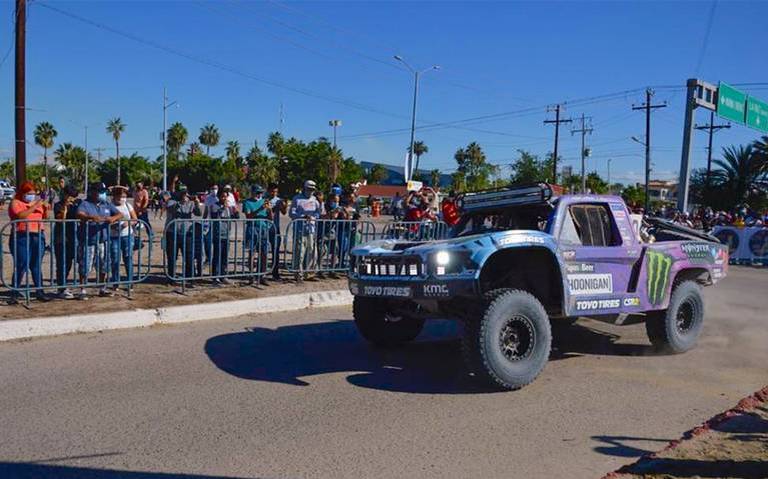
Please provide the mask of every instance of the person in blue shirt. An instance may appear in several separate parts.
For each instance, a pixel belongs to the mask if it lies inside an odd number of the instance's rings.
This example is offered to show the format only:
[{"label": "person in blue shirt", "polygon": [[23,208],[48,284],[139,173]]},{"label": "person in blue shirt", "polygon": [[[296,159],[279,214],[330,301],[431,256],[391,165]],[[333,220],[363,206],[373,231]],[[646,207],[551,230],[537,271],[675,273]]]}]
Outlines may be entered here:
[{"label": "person in blue shirt", "polygon": [[[104,183],[97,182],[90,185],[87,199],[81,202],[77,209],[77,218],[83,222],[79,230],[81,236],[79,256],[81,286],[85,286],[88,281],[88,277],[91,271],[95,267],[97,271],[97,282],[100,286],[99,296],[111,296],[106,287],[106,276],[109,269],[109,262],[107,256],[107,242],[109,238],[109,225],[122,219],[123,215],[115,206],[107,201],[107,189]],[[85,287],[81,287],[78,299],[85,300],[87,296]]]},{"label": "person in blue shirt", "polygon": [[[248,254],[248,263],[250,267],[250,271],[259,274],[259,283],[263,285],[268,284],[264,275],[266,273],[269,248],[269,233],[273,226],[273,217],[269,200],[264,197],[264,189],[259,185],[252,185],[251,190],[251,197],[243,201],[243,212],[248,220],[246,226],[243,248]],[[252,276],[251,285],[255,282]]]},{"label": "person in blue shirt", "polygon": [[279,269],[279,263],[280,246],[282,238],[280,216],[287,214],[287,209],[288,205],[287,201],[279,197],[279,191],[277,183],[271,183],[268,187],[268,191],[269,195],[268,200],[273,217],[274,228],[269,230],[269,241],[272,248],[272,256],[273,260],[272,273],[273,280],[280,280]]}]

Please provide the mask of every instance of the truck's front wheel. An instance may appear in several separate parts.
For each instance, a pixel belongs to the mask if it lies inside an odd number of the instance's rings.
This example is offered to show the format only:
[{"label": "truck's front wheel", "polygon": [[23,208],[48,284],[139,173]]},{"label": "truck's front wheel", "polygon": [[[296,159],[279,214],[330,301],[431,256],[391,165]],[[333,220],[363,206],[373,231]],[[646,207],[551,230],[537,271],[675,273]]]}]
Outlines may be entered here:
[{"label": "truck's front wheel", "polygon": [[368,341],[378,346],[387,347],[395,346],[415,339],[423,328],[425,319],[409,315],[386,299],[372,298],[356,296],[353,301],[353,314],[355,323],[360,334]]},{"label": "truck's front wheel", "polygon": [[550,353],[552,336],[548,317],[542,304],[528,292],[508,289],[499,289],[487,294],[484,303],[484,308],[479,318],[466,318],[462,345],[464,356],[471,373],[485,381],[509,390],[518,389],[532,382],[544,368]]}]

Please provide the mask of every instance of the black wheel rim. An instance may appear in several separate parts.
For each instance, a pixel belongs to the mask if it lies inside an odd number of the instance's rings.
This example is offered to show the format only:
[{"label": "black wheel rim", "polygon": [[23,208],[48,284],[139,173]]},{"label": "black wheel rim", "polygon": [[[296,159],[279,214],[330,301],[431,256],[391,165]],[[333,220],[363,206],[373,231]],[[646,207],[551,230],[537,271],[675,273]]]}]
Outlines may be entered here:
[{"label": "black wheel rim", "polygon": [[686,333],[693,327],[695,320],[696,306],[691,299],[688,299],[679,306],[676,317],[676,328],[681,333]]},{"label": "black wheel rim", "polygon": [[535,341],[535,333],[532,323],[527,317],[520,315],[515,315],[507,320],[501,328],[499,336],[499,345],[502,353],[505,358],[510,361],[518,361],[527,358],[533,352]]}]

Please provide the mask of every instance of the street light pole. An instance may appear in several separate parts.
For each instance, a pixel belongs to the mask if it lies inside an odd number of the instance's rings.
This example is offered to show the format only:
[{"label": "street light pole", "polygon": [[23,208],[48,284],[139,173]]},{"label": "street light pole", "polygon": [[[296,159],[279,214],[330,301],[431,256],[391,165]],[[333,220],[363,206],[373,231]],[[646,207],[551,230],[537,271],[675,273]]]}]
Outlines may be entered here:
[{"label": "street light pole", "polygon": [[335,150],[337,143],[337,127],[342,125],[342,121],[337,119],[334,119],[329,121],[329,127],[330,125],[333,129],[333,146]]},{"label": "street light pole", "polygon": [[84,173],[84,193],[87,199],[88,189],[89,166],[88,161],[88,127],[86,124],[84,127],[84,146],[85,156],[84,160],[85,164]]},{"label": "street light pole", "polygon": [[395,55],[394,58],[404,64],[410,72],[414,74],[414,86],[411,123],[410,142],[407,165],[406,164],[405,175],[407,180],[413,175],[413,161],[415,138],[415,126],[417,106],[418,90],[418,86],[420,75],[432,70],[440,70],[440,65],[435,65],[427,69],[420,71],[413,68],[399,55]]},{"label": "street light pole", "polygon": [[168,104],[167,90],[164,86],[163,91],[163,119],[162,142],[163,170],[163,191],[167,191],[167,143],[166,139],[167,131],[167,109],[177,104],[176,100]]},{"label": "street light pole", "polygon": [[607,161],[607,175],[608,189],[608,193],[611,194],[612,192],[611,178],[610,171],[612,159],[610,157]]}]

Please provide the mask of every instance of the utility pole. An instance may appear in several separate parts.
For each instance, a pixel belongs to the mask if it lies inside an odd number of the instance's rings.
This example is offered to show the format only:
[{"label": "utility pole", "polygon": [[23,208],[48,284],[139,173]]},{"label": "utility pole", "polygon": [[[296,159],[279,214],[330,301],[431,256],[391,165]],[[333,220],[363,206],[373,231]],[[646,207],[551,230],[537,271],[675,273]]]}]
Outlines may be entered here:
[{"label": "utility pole", "polygon": [[26,0],[16,0],[15,48],[15,166],[16,186],[19,187],[26,179],[26,145],[25,122],[25,43],[26,11]]},{"label": "utility pole", "polygon": [[336,149],[337,141],[337,127],[338,127],[342,125],[342,121],[337,119],[334,119],[329,121],[329,127],[330,125],[333,129],[333,148]]},{"label": "utility pole", "polygon": [[607,173],[608,193],[610,194],[612,193],[611,178],[611,164],[612,160],[610,157],[607,161]]},{"label": "utility pole", "polygon": [[84,149],[85,153],[84,164],[84,188],[83,188],[86,199],[88,196],[88,183],[89,173],[88,150],[88,127],[87,124],[84,128]]},{"label": "utility pole", "polygon": [[167,110],[172,106],[179,104],[175,101],[168,103],[167,91],[165,87],[163,89],[163,119],[162,142],[163,170],[163,191],[167,191],[167,141],[166,136],[167,134]]},{"label": "utility pole", "polygon": [[730,129],[731,127],[730,123],[719,125],[714,125],[714,111],[710,111],[710,120],[709,124],[701,125],[696,125],[694,129],[701,130],[708,130],[708,154],[707,163],[706,184],[706,188],[709,189],[710,179],[711,174],[712,152],[713,135],[715,131],[718,131],[722,129]]},{"label": "utility pole", "polygon": [[[561,105],[557,104],[554,108],[556,116],[555,120],[545,120],[543,124],[549,124],[553,123],[555,126],[554,149],[553,154],[553,183],[557,184],[557,167],[558,155],[559,133],[559,127],[560,123],[569,123],[573,121],[569,118],[570,119],[560,119]],[[552,111],[548,107],[547,112]]]},{"label": "utility pole", "polygon": [[329,120],[329,124],[333,129],[333,149],[331,153],[328,164],[329,168],[329,177],[332,183],[336,182],[338,175],[339,166],[338,163],[337,140],[337,128],[342,125],[342,121],[337,119]]},{"label": "utility pole", "polygon": [[592,127],[587,128],[586,125],[587,120],[591,121],[591,117],[587,117],[582,113],[580,119],[581,128],[571,130],[571,134],[580,133],[581,135],[581,192],[582,194],[586,193],[586,172],[585,161],[586,155],[585,138],[586,134],[590,134],[594,131]]},{"label": "utility pole", "polygon": [[651,101],[654,91],[649,88],[646,91],[646,101],[643,105],[637,106],[633,106],[631,110],[645,110],[646,114],[645,144],[645,196],[644,211],[647,216],[649,209],[649,186],[651,166],[650,152],[651,152],[650,122],[651,110],[659,108],[663,108],[667,106],[666,101],[662,104],[653,105]]}]

